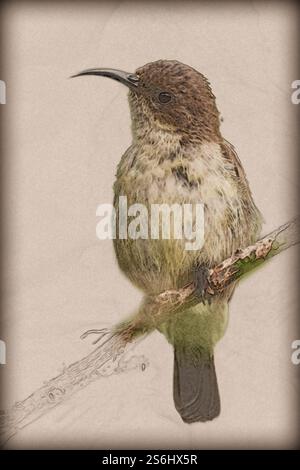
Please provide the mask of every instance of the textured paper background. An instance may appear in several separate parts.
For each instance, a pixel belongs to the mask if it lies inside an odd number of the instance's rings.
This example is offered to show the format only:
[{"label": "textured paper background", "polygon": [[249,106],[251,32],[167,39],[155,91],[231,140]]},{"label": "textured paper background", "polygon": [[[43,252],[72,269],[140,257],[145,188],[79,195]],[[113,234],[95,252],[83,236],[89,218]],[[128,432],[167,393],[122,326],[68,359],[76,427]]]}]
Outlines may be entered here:
[{"label": "textured paper background", "polygon": [[[264,233],[297,214],[297,194],[299,175],[296,166],[296,107],[290,102],[291,82],[298,78],[296,71],[297,18],[294,6],[277,2],[163,3],[96,2],[44,3],[14,2],[4,8],[5,67],[0,78],[6,80],[8,92],[4,123],[5,139],[4,187],[5,191],[4,235],[5,255],[4,304],[5,339],[8,347],[8,365],[0,369],[7,388],[6,405],[26,397],[45,380],[57,374],[62,366],[80,358],[91,350],[90,343],[78,339],[83,330],[111,325],[135,311],[141,296],[119,272],[111,243],[97,240],[95,233],[97,204],[112,201],[112,186],[117,163],[130,142],[129,115],[125,88],[115,82],[95,77],[68,81],[71,74],[88,67],[105,66],[132,71],[144,63],[161,58],[174,58],[194,66],[210,79],[224,120],[222,134],[235,145],[247,173],[255,199],[265,217]],[[216,363],[222,402],[222,415],[213,422],[189,426],[182,423],[174,408],[172,400],[172,349],[159,333],[152,334],[135,349],[150,358],[150,367],[144,372],[133,372],[99,380],[21,432],[10,441],[9,448],[120,448],[291,447],[296,444],[298,415],[296,404],[300,368],[291,364],[291,342],[299,337],[295,322],[298,312],[296,283],[291,280],[296,270],[296,251],[295,247],[274,260],[239,286],[231,303],[231,317],[228,331],[216,349]]]}]

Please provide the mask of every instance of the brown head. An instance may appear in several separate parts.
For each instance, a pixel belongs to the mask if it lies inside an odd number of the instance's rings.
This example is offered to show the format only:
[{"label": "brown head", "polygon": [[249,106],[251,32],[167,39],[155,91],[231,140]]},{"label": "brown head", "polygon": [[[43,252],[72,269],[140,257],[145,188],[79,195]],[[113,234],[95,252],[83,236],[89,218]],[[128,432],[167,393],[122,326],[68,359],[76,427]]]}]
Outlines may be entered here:
[{"label": "brown head", "polygon": [[220,120],[214,97],[207,79],[200,73],[191,67],[174,60],[160,60],[145,65],[137,69],[134,74],[110,69],[92,69],[84,71],[75,76],[94,75],[107,76],[119,81],[128,86],[130,90],[129,99],[133,124],[133,129],[138,135],[142,135],[154,127],[160,129],[180,134],[184,142],[202,141],[206,140],[213,141],[220,140]]}]

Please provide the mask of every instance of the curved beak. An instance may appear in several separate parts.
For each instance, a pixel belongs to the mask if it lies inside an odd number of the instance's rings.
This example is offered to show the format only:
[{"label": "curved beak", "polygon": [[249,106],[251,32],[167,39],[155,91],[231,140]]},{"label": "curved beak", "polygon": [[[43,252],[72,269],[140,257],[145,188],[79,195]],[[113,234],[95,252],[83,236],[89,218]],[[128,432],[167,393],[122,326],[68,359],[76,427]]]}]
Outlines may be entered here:
[{"label": "curved beak", "polygon": [[104,68],[96,68],[92,69],[88,69],[80,72],[70,77],[73,78],[88,75],[102,76],[107,77],[120,82],[130,88],[134,88],[138,86],[139,81],[139,77],[135,74],[126,72],[120,70]]}]

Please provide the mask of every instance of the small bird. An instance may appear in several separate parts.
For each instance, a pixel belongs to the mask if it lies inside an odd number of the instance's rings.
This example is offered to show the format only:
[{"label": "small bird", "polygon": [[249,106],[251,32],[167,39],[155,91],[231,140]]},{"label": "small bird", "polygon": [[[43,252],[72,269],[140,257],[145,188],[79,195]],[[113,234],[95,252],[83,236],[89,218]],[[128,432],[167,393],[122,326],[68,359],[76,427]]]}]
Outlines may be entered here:
[{"label": "small bird", "polygon": [[149,208],[153,204],[191,204],[202,203],[204,208],[204,244],[200,250],[186,250],[183,241],[178,239],[114,239],[114,247],[119,266],[132,283],[144,292],[146,306],[148,297],[169,289],[177,289],[196,279],[199,293],[199,303],[191,307],[184,307],[158,327],[174,348],[173,396],[176,409],[185,423],[203,422],[214,419],[220,412],[220,399],[214,363],[214,346],[224,334],[228,321],[228,303],[235,287],[230,286],[220,295],[212,297],[210,302],[201,301],[208,270],[231,255],[238,249],[256,241],[261,229],[262,217],[253,200],[244,170],[233,146],[223,138],[220,129],[220,116],[210,84],[204,75],[187,65],[175,60],[158,60],[138,68],[134,74],[118,70],[99,68],[85,70],[74,76],[95,75],[109,77],[129,87],[129,102],[132,125],[132,143],[122,157],[117,169],[116,180],[114,184],[114,206],[118,210],[119,196],[126,196],[129,204],[141,203]]}]

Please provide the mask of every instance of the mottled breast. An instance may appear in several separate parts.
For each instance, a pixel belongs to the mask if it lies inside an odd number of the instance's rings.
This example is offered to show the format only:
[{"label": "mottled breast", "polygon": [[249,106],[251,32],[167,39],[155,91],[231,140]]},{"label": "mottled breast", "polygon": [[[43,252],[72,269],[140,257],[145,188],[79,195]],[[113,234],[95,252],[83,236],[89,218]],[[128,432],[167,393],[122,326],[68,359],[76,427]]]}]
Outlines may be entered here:
[{"label": "mottled breast", "polygon": [[252,198],[247,181],[239,161],[232,147],[225,141],[221,144],[212,142],[200,144],[196,146],[182,146],[179,140],[175,137],[157,139],[157,135],[155,139],[150,139],[146,142],[136,142],[124,154],[118,168],[116,181],[114,187],[115,193],[114,206],[118,210],[119,196],[127,196],[128,206],[136,203],[145,205],[150,213],[152,204],[204,204],[204,246],[199,250],[186,250],[186,239],[177,240],[173,238],[169,240],[151,239],[149,228],[149,238],[133,240],[129,238],[121,240],[117,237],[114,244],[117,258],[120,267],[133,283],[148,293],[157,293],[169,288],[179,287],[192,279],[194,268],[198,265],[212,266],[227,257],[238,248],[253,242],[260,230],[261,218]]}]

